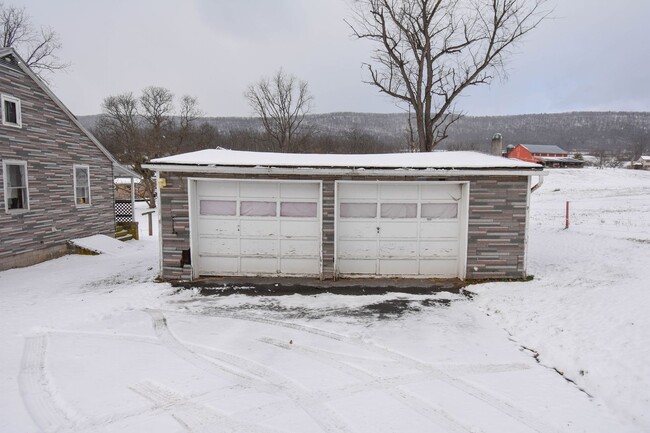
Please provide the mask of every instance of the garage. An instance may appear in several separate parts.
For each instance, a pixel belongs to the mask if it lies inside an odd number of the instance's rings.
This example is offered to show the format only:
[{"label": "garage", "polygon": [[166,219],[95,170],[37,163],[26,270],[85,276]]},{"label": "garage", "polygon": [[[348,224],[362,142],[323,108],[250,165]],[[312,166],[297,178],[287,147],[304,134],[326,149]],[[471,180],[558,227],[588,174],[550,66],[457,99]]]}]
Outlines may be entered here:
[{"label": "garage", "polygon": [[449,278],[464,277],[466,254],[465,246],[467,235],[467,183],[425,182],[352,182],[337,182],[337,273],[341,276],[411,276]]},{"label": "garage", "polygon": [[321,266],[320,182],[208,180],[194,180],[195,191],[194,210],[197,217],[192,220],[196,225],[194,242],[199,275],[319,275]]},{"label": "garage", "polygon": [[160,278],[171,281],[189,281],[203,277],[305,276],[328,280],[347,278],[415,278],[514,279],[526,277],[528,212],[530,193],[540,187],[544,171],[540,165],[476,152],[444,152],[372,154],[300,154],[240,151],[217,148],[207,149],[156,159],[144,167],[155,171],[158,178],[158,204],[160,211]]}]

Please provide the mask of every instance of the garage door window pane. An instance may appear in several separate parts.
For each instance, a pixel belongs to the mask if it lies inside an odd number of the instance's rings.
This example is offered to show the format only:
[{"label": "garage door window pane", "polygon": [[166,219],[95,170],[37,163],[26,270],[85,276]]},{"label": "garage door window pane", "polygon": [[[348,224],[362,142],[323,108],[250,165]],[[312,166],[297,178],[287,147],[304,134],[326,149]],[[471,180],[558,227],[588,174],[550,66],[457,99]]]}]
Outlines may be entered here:
[{"label": "garage door window pane", "polygon": [[417,203],[382,203],[381,206],[381,218],[415,218],[417,215]]},{"label": "garage door window pane", "polygon": [[458,212],[458,203],[429,203],[427,204],[422,204],[421,211],[421,218],[440,219],[450,219],[457,218]]},{"label": "garage door window pane", "polygon": [[242,201],[240,205],[240,216],[276,216],[276,202],[258,201]]},{"label": "garage door window pane", "polygon": [[340,218],[375,218],[377,211],[377,207],[375,203],[341,203],[340,208]]},{"label": "garage door window pane", "polygon": [[280,215],[284,217],[317,217],[317,203],[313,202],[281,202]]},{"label": "garage door window pane", "polygon": [[214,200],[200,200],[200,215],[234,216],[236,215],[236,201]]}]

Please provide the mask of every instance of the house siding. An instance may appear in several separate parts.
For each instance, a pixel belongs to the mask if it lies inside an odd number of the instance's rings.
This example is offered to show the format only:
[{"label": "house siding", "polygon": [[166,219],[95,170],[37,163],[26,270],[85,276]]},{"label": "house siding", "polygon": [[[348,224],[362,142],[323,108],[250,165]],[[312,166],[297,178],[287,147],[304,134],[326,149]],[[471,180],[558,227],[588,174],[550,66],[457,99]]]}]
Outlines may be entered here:
[{"label": "house siding", "polygon": [[[21,99],[22,128],[0,125],[0,160],[21,160],[27,163],[29,202],[30,211],[22,213],[7,213],[4,206],[4,188],[0,189],[0,270],[36,263],[65,253],[67,240],[97,234],[113,235],[114,228],[113,170],[111,161],[70,119],[66,113],[26,74],[13,62],[8,62],[7,57],[0,60],[0,93]],[[89,166],[91,189],[91,206],[75,207],[73,176],[73,164],[84,164]],[[4,183],[4,175],[0,164],[0,182]]]},{"label": "house siding", "polygon": [[528,176],[494,176],[441,178],[437,177],[408,177],[402,176],[362,177],[346,176],[262,175],[211,175],[205,174],[161,172],[160,176],[165,180],[166,186],[160,189],[160,197],[162,257],[161,277],[166,280],[192,280],[192,266],[181,263],[182,251],[190,248],[188,178],[301,180],[322,180],[322,279],[331,279],[335,278],[335,184],[336,180],[391,181],[469,181],[468,241],[466,279],[491,279],[520,278],[526,275],[525,263],[528,184]]}]

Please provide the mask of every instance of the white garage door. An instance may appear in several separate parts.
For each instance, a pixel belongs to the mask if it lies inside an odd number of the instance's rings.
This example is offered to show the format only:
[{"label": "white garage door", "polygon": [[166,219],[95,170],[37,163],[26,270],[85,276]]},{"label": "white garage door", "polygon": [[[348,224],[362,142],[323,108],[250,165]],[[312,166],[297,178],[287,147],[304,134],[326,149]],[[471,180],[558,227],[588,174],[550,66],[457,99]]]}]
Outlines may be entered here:
[{"label": "white garage door", "polygon": [[320,183],[306,183],[261,181],[196,181],[196,233],[194,239],[198,248],[198,275],[320,275],[321,232],[320,215]]},{"label": "white garage door", "polygon": [[464,249],[461,244],[466,228],[461,184],[445,183],[427,183],[405,182],[397,183],[377,182],[373,183],[353,182],[339,182],[338,187],[337,224],[337,270],[340,275],[372,275],[397,276],[404,275],[438,277],[464,277]]}]

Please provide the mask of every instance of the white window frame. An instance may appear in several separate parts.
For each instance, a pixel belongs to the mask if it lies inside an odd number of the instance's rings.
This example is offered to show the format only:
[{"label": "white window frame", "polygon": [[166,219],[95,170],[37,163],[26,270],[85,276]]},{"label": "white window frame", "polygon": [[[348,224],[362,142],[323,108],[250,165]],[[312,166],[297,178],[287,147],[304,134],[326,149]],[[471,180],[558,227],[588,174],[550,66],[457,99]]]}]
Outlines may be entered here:
[{"label": "white window frame", "polygon": [[[73,181],[74,197],[75,207],[86,207],[91,206],[92,202],[91,196],[90,179],[90,172],[89,165],[79,164],[73,164]],[[87,203],[78,203],[77,188],[78,188],[77,181],[77,169],[85,169],[87,173],[87,177],[88,183],[87,182],[88,195],[88,199]]]},{"label": "white window frame", "polygon": [[[18,128],[22,128],[21,102],[19,98],[4,94],[0,94],[0,106],[2,121],[2,125]],[[16,106],[16,123],[9,122],[6,120],[5,105],[5,101],[13,102]]]},{"label": "white window frame", "polygon": [[[9,214],[20,213],[24,213],[30,211],[30,201],[29,192],[28,177],[27,162],[19,160],[2,160],[3,185],[4,199],[5,212]],[[7,165],[21,165],[24,167],[26,199],[26,205],[24,208],[16,209],[9,209],[8,179],[7,174]]]}]

